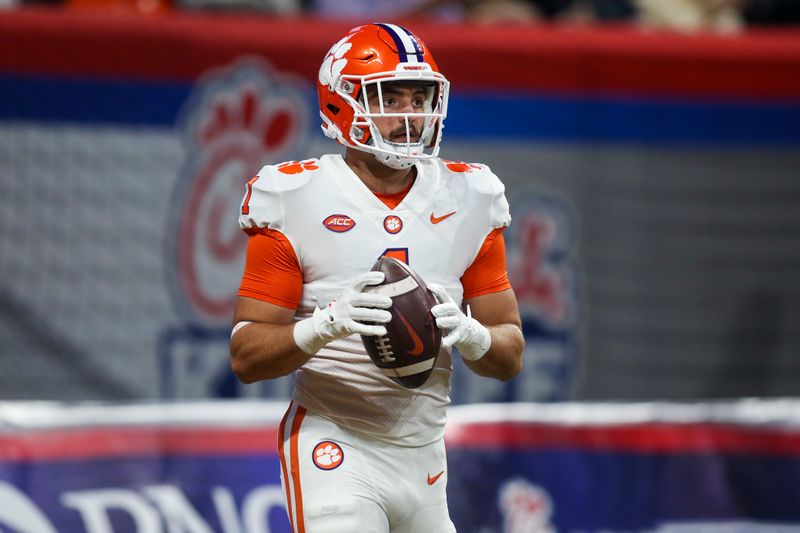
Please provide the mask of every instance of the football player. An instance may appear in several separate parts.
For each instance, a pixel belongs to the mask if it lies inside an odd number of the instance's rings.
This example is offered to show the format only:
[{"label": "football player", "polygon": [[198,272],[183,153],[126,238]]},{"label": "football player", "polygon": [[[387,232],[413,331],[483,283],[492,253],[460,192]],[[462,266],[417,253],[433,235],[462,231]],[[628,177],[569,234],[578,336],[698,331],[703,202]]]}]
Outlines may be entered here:
[{"label": "football player", "polygon": [[[232,368],[241,381],[249,383],[295,373],[293,398],[280,427],[278,444],[288,516],[295,532],[455,532],[448,513],[446,496],[447,474],[444,438],[454,346],[466,366],[479,375],[508,381],[521,371],[523,343],[517,302],[506,275],[503,231],[511,220],[502,182],[484,165],[449,161],[437,158],[450,87],[424,43],[408,30],[394,24],[370,24],[354,28],[328,51],[320,69],[317,87],[324,134],[344,145],[346,154],[266,166],[248,183],[241,207],[240,224],[249,237],[245,270],[238,295],[231,341]],[[368,356],[358,335],[385,335],[391,298],[363,290],[384,280],[382,273],[369,271],[376,259],[385,253],[404,261],[430,285],[440,303],[431,310],[443,335],[442,350],[429,380],[418,389],[407,389],[382,374]]]}]

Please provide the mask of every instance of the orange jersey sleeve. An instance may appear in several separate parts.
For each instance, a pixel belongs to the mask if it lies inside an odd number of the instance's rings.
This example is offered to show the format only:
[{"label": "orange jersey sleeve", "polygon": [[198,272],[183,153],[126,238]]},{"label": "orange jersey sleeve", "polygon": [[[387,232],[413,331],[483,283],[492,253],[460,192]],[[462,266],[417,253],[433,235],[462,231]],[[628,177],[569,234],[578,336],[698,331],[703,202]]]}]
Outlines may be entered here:
[{"label": "orange jersey sleeve", "polygon": [[461,277],[461,281],[464,291],[464,300],[504,290],[511,288],[506,269],[505,245],[502,233],[505,228],[496,228],[486,238],[476,258]]},{"label": "orange jersey sleeve", "polygon": [[278,231],[261,228],[256,230],[249,230],[245,267],[238,295],[268,302],[285,308],[294,309],[299,305],[303,282],[301,269],[293,247],[287,238]]}]

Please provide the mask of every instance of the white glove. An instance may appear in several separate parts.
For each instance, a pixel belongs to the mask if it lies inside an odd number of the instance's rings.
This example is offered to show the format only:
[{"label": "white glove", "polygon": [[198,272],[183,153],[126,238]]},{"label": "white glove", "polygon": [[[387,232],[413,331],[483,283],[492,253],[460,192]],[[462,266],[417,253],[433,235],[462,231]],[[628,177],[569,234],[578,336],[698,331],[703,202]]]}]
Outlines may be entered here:
[{"label": "white glove", "polygon": [[431,309],[432,314],[436,317],[436,325],[446,333],[442,340],[443,345],[448,348],[455,345],[462,358],[467,360],[474,361],[480,359],[489,349],[491,345],[491,335],[488,329],[479,322],[471,317],[471,312],[468,305],[466,316],[442,286],[430,284],[428,286],[440,303]]},{"label": "white glove", "polygon": [[380,284],[385,278],[384,273],[370,271],[360,276],[345,289],[343,293],[333,300],[324,309],[316,308],[312,316],[296,323],[293,332],[294,339],[298,347],[306,353],[313,355],[331,341],[349,336],[355,333],[368,336],[379,336],[386,335],[386,328],[382,325],[367,324],[363,322],[385,324],[391,320],[391,314],[385,310],[393,305],[390,296],[362,292],[366,286]]}]

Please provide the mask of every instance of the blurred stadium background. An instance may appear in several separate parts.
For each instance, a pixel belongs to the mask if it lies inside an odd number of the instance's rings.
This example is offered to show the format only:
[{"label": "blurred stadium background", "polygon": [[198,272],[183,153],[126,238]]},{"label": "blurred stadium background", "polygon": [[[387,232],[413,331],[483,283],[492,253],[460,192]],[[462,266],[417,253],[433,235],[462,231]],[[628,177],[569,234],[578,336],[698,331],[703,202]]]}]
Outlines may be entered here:
[{"label": "blurred stadium background", "polygon": [[[511,2],[415,5],[391,16],[422,35],[453,85],[442,155],[450,160],[487,163],[506,183],[514,220],[507,236],[509,272],[522,309],[526,343],[524,374],[507,385],[477,378],[458,365],[454,372],[449,484],[454,519],[461,532],[628,531],[800,531],[800,117],[800,29],[792,2],[687,2]],[[314,82],[323,54],[348,28],[386,7],[374,1],[363,19],[332,16],[326,3],[69,1],[31,5],[5,0],[0,11],[0,532],[286,532],[273,439],[292,384],[287,379],[247,386],[239,385],[228,370],[227,344],[233,298],[242,271],[245,240],[235,216],[245,183],[263,164],[314,157],[337,149],[319,133]]]}]

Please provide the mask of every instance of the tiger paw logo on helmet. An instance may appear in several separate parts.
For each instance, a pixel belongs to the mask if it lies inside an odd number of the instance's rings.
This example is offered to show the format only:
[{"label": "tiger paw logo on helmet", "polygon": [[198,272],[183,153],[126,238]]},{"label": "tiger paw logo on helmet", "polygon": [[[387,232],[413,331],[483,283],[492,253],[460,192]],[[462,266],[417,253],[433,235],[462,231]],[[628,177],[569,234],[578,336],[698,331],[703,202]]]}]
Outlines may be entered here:
[{"label": "tiger paw logo on helmet", "polygon": [[[383,164],[397,169],[410,168],[416,161],[435,157],[438,153],[447,110],[449,82],[440,71],[432,55],[423,42],[409,30],[393,24],[376,23],[356,27],[331,47],[324,59],[319,71],[317,87],[323,131],[327,137],[335,139],[344,146],[373,154]],[[386,84],[393,83],[418,84],[425,88],[423,112],[385,112],[381,97],[371,106],[369,96],[382,95]],[[406,123],[406,131],[415,131],[419,134],[402,142],[384,139],[375,123],[375,119],[383,119],[395,116]],[[410,126],[422,118],[419,130]]]},{"label": "tiger paw logo on helmet", "polygon": [[352,48],[352,44],[348,42],[349,34],[333,45],[322,64],[319,73],[319,83],[325,85],[332,86],[333,82],[340,76],[342,71],[347,64],[347,58],[343,58],[343,55]]}]

